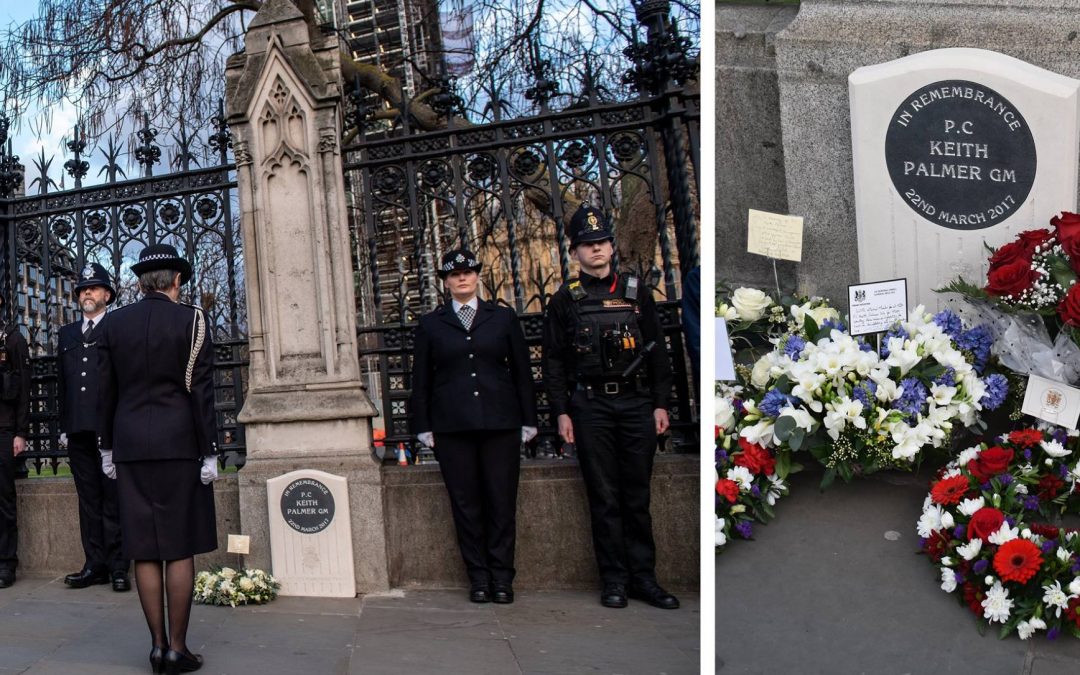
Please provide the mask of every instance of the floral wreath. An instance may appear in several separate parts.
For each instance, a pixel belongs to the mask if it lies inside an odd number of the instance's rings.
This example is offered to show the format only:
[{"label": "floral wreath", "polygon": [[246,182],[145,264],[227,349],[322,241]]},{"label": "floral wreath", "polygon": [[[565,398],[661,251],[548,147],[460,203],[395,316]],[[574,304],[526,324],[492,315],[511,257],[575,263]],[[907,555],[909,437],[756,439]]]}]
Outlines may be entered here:
[{"label": "floral wreath", "polygon": [[1080,513],[1080,443],[1059,429],[1049,433],[1028,427],[968,449],[944,467],[932,483],[917,526],[922,549],[939,570],[942,590],[951,593],[981,619],[981,630],[998,623],[1002,639],[1014,631],[1023,639],[1028,639],[1043,630],[1051,640],[1064,631],[1080,638],[1080,538],[1077,531],[1047,524],[1045,520],[1063,513]]},{"label": "floral wreath", "polygon": [[741,388],[732,388],[717,398],[715,468],[716,515],[715,526],[715,539],[717,550],[721,550],[735,534],[744,539],[753,539],[753,522],[767,523],[775,517],[773,508],[779,498],[788,494],[787,484],[777,471],[777,459],[774,451],[737,436],[738,420],[744,411],[739,395]]}]

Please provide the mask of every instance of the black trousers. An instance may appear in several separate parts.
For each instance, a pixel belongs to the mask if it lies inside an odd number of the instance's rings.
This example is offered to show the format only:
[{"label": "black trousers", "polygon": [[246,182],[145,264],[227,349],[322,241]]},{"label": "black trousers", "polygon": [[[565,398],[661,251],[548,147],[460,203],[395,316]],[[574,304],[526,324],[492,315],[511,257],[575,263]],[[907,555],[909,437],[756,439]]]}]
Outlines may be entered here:
[{"label": "black trousers", "polygon": [[593,543],[601,578],[604,583],[655,582],[655,552],[650,511],[650,483],[657,441],[651,400],[643,394],[631,393],[609,396],[597,393],[590,399],[585,391],[577,391],[571,396],[570,411],[577,453],[585,484],[590,508]]},{"label": "black trousers", "polygon": [[69,461],[78,497],[80,531],[85,557],[84,569],[102,572],[127,571],[130,562],[122,557],[116,481],[106,477],[102,471],[96,433],[91,431],[68,434],[68,447]]},{"label": "black trousers", "polygon": [[460,433],[435,433],[435,453],[449,494],[459,547],[472,587],[481,587],[490,584],[511,584],[515,574],[514,562],[516,531],[516,508],[520,462],[520,429],[507,430],[482,430]]},{"label": "black trousers", "polygon": [[8,429],[0,431],[0,571],[13,572],[17,565],[17,551],[18,533],[16,511],[15,470],[16,461],[13,452],[14,433]]}]

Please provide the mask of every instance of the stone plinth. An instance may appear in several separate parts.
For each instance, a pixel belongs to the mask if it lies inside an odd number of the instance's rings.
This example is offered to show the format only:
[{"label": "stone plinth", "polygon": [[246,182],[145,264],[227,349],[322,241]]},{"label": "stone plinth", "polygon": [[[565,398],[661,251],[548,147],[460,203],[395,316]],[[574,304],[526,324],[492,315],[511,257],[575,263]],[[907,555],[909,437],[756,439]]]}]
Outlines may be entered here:
[{"label": "stone plinth", "polygon": [[315,469],[346,476],[354,514],[364,514],[364,525],[354,529],[354,557],[357,591],[365,592],[387,588],[380,473],[372,454],[370,418],[377,413],[359,379],[352,266],[348,240],[344,184],[340,153],[340,54],[337,36],[312,35],[299,10],[288,0],[268,0],[250,23],[243,52],[228,59],[226,74],[226,118],[233,132],[244,248],[249,323],[250,385],[239,420],[246,425],[248,457],[239,488],[243,531],[252,536],[251,559],[269,567],[269,547],[265,481],[290,470]]}]

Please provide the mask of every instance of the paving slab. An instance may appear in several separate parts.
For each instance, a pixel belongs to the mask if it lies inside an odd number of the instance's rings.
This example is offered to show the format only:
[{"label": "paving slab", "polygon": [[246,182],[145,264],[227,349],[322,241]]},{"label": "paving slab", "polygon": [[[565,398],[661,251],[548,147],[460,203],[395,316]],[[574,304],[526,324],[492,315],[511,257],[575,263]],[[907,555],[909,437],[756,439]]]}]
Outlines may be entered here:
[{"label": "paving slab", "polygon": [[936,570],[919,551],[915,529],[933,467],[924,467],[919,474],[886,472],[819,491],[820,472],[808,471],[791,478],[791,494],[778,503],[774,523],[755,528],[755,541],[734,540],[716,559],[716,672],[723,675],[787,673],[840,675],[845,673],[900,674],[906,673],[1020,675],[1080,672],[1080,641],[1073,638],[1020,640],[1014,637],[999,641],[994,631],[980,636],[973,614],[939,589]]},{"label": "paving slab", "polygon": [[[283,597],[265,606],[226,608],[194,605],[188,639],[192,650],[207,658],[202,673],[225,675],[357,674],[362,675],[438,674],[485,675],[602,673],[616,675],[686,675],[697,673],[700,656],[700,611],[697,595],[681,593],[682,610],[662,611],[634,601],[624,610],[601,608],[595,591],[519,591],[512,605],[473,604],[462,589],[442,590],[399,590],[352,599]],[[15,587],[0,591],[0,673],[123,675],[147,672],[150,640],[135,592],[115,593],[106,585],[77,590],[66,588],[60,578],[21,575]]]}]

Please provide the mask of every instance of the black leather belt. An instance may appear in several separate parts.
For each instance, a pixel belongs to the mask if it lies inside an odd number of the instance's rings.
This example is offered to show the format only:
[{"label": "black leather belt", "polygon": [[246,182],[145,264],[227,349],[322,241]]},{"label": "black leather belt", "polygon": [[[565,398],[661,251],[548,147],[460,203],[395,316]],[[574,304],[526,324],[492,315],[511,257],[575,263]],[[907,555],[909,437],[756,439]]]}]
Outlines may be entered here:
[{"label": "black leather belt", "polygon": [[585,392],[590,396],[597,394],[601,394],[609,396],[615,396],[636,391],[637,388],[636,383],[624,381],[597,381],[593,382],[580,382],[576,383],[576,390]]}]

